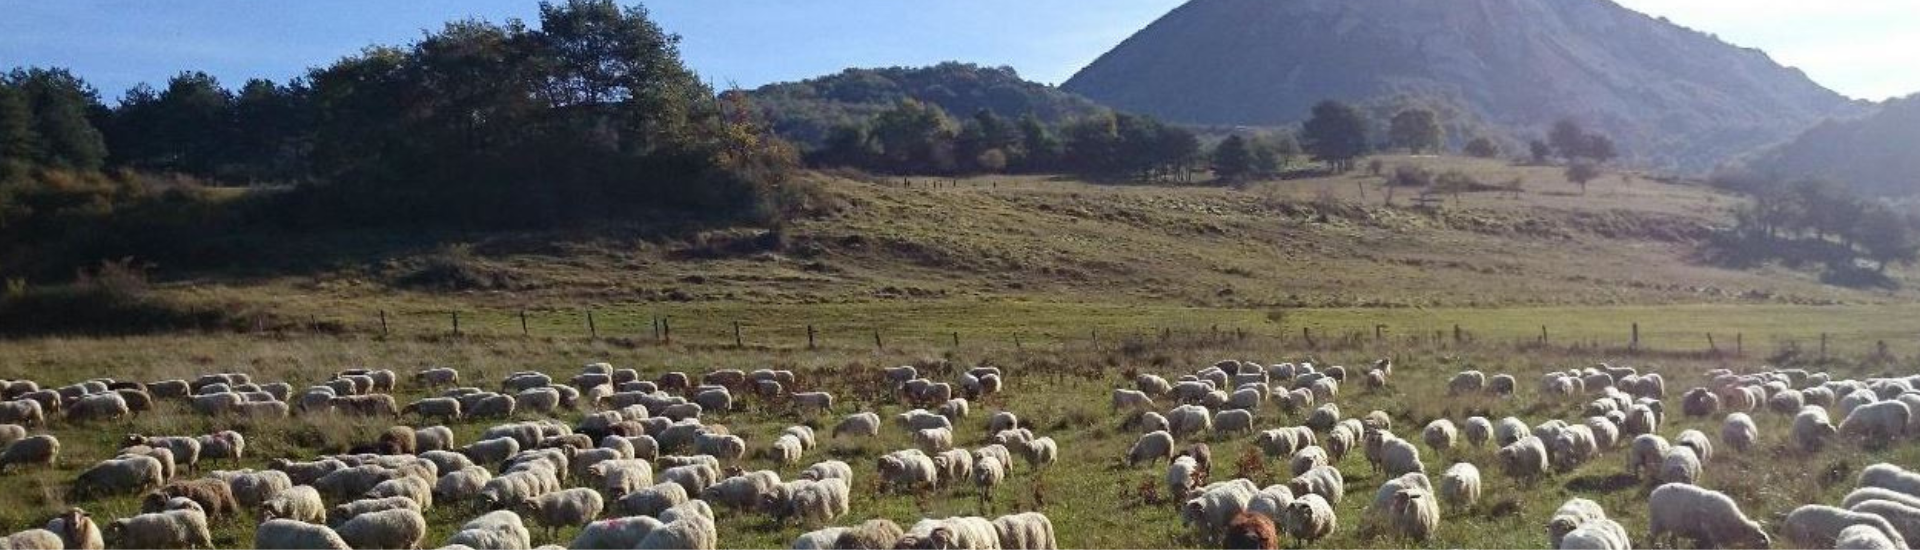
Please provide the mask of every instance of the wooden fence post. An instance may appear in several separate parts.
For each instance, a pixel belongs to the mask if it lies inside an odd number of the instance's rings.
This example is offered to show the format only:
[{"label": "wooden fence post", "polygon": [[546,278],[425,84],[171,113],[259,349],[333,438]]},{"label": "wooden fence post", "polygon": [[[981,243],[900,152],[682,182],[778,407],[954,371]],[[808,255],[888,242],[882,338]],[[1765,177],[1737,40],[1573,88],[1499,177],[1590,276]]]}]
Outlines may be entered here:
[{"label": "wooden fence post", "polygon": [[662,316],[660,319],[663,339],[665,344],[671,345],[672,341],[670,316]]},{"label": "wooden fence post", "polygon": [[877,349],[884,349],[883,341],[882,341],[880,332],[877,328],[873,330],[873,338]]},{"label": "wooden fence post", "polygon": [[1640,332],[1638,322],[1633,322],[1629,350],[1636,351],[1639,349],[1640,339]]},{"label": "wooden fence post", "polygon": [[1013,340],[1015,344],[1017,350],[1023,349],[1023,347],[1017,332],[1013,334]]},{"label": "wooden fence post", "polygon": [[1712,333],[1708,332],[1705,337],[1709,343],[1711,353],[1717,357],[1720,353]]},{"label": "wooden fence post", "polygon": [[389,333],[387,315],[384,310],[379,310],[382,335],[383,338],[388,337]]},{"label": "wooden fence post", "polygon": [[741,331],[741,323],[738,321],[733,321],[733,329],[736,348],[743,348],[743,341]]},{"label": "wooden fence post", "polygon": [[590,332],[590,338],[597,339],[597,326],[592,309],[588,309],[586,312],[586,317]]},{"label": "wooden fence post", "polygon": [[1736,333],[1736,357],[1744,357],[1743,333]]},{"label": "wooden fence post", "polygon": [[954,349],[960,347],[960,341],[959,336],[957,330],[952,333],[952,341]]},{"label": "wooden fence post", "polygon": [[1456,344],[1464,342],[1463,332],[1459,324],[1453,324],[1453,338]]},{"label": "wooden fence post", "polygon": [[1821,360],[1824,361],[1828,359],[1828,347],[1829,335],[1825,332],[1821,333],[1820,356]]},{"label": "wooden fence post", "polygon": [[653,340],[657,343],[661,340],[661,324],[659,316],[650,316]]},{"label": "wooden fence post", "polygon": [[526,311],[522,308],[519,312],[520,323],[523,331],[523,336],[530,336],[530,331],[528,325]]},{"label": "wooden fence post", "polygon": [[456,337],[460,335],[459,315],[457,311],[453,311],[451,314],[452,318],[452,325],[453,333]]},{"label": "wooden fence post", "polygon": [[1547,326],[1543,324],[1540,328],[1540,344],[1543,346],[1549,345],[1550,341]]},{"label": "wooden fence post", "polygon": [[809,350],[816,349],[815,339],[816,335],[814,326],[808,323],[807,328],[807,345]]}]

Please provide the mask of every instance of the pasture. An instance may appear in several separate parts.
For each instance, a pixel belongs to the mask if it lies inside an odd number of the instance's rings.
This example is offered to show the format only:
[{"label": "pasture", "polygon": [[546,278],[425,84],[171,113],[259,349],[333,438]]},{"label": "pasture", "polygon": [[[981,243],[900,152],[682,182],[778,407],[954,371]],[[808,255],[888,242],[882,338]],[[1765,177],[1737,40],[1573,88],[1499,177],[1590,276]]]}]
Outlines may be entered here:
[{"label": "pasture", "polygon": [[[1419,427],[1436,418],[1516,416],[1532,425],[1551,419],[1577,420],[1588,398],[1547,398],[1534,384],[1542,373],[1606,362],[1662,373],[1667,379],[1667,421],[1657,432],[1668,437],[1688,428],[1718,435],[1719,415],[1699,420],[1678,414],[1678,394],[1703,383],[1701,372],[1718,367],[1750,372],[1762,366],[1758,359],[1634,358],[1611,352],[1516,348],[1496,344],[1438,346],[1395,343],[1310,353],[1275,340],[1149,345],[1034,344],[1022,349],[986,345],[958,350],[905,343],[883,350],[836,347],[820,350],[636,345],[632,342],[567,338],[396,338],[206,335],[202,336],[24,340],[0,343],[0,379],[30,378],[51,386],[98,377],[150,381],[213,372],[247,372],[257,381],[289,381],[298,389],[350,367],[392,368],[403,375],[395,397],[403,403],[431,392],[406,382],[410,373],[432,365],[459,368],[465,384],[494,389],[506,372],[537,369],[564,381],[588,362],[606,361],[650,379],[670,370],[698,373],[724,368],[787,368],[799,373],[797,389],[830,391],[838,397],[833,416],[795,417],[779,404],[738,396],[736,410],[709,414],[702,421],[727,426],[757,451],[784,427],[804,422],[822,431],[823,440],[795,467],[782,467],[750,453],[742,468],[776,470],[786,480],[807,464],[829,459],[845,460],[856,469],[851,512],[834,525],[885,517],[906,526],[922,518],[1041,511],[1053,521],[1062,547],[1203,547],[1212,544],[1181,524],[1175,502],[1162,493],[1166,465],[1125,467],[1121,459],[1136,436],[1108,406],[1111,389],[1131,386],[1134,372],[1176,377],[1229,358],[1361,367],[1380,357],[1396,357],[1396,371],[1387,389],[1365,392],[1357,382],[1343,386],[1336,402],[1347,417],[1378,409],[1393,416],[1393,432],[1417,442]],[[1467,509],[1443,507],[1441,526],[1430,542],[1395,538],[1362,517],[1373,492],[1385,479],[1354,452],[1339,463],[1349,496],[1337,506],[1339,528],[1311,547],[1541,547],[1547,543],[1543,524],[1561,503],[1574,496],[1596,500],[1644,546],[1648,483],[1626,477],[1620,448],[1571,471],[1525,482],[1500,474],[1490,447],[1435,452],[1420,445],[1426,470],[1432,477],[1459,460],[1480,465],[1486,484],[1481,502]],[[1022,463],[986,508],[970,485],[910,495],[875,492],[877,456],[913,444],[890,416],[909,408],[883,390],[878,368],[916,364],[931,378],[949,381],[967,366],[993,365],[1009,373],[1005,392],[974,403],[971,416],[956,422],[956,446],[971,448],[984,444],[986,416],[1000,410],[1016,412],[1035,433],[1059,441],[1061,461],[1039,473]],[[196,434],[231,428],[247,435],[249,456],[238,463],[206,466],[263,468],[270,457],[312,458],[369,442],[393,420],[334,417],[263,420],[203,417],[170,402],[133,420],[84,424],[53,420],[50,431],[65,444],[56,467],[10,470],[0,477],[0,524],[15,530],[40,523],[68,506],[82,506],[103,520],[137,513],[137,496],[69,500],[66,489],[80,470],[107,457],[125,433]],[[1913,465],[1920,453],[1906,440],[1873,451],[1848,441],[1808,455],[1786,445],[1787,416],[1761,411],[1753,414],[1761,429],[1761,444],[1744,455],[1723,447],[1706,467],[1702,485],[1731,495],[1749,516],[1775,526],[1784,513],[1804,503],[1837,503],[1862,467],[1879,461]],[[1213,447],[1215,481],[1245,476],[1262,486],[1287,480],[1285,459],[1261,459],[1249,433],[1199,437]],[[717,509],[721,547],[783,547],[811,526],[777,524],[756,511]],[[1520,382],[1516,397],[1446,396],[1446,379],[1465,368],[1514,375]],[[878,439],[824,439],[840,415],[865,410],[877,411],[889,421]],[[459,524],[481,512],[469,504],[444,502],[429,510],[428,546],[438,546]],[[1909,364],[1839,360],[1815,367],[1841,378],[1912,373]],[[252,515],[216,522],[215,539],[220,548],[251,545]],[[1258,410],[1256,430],[1301,424],[1303,416],[1283,412],[1270,400]],[[462,445],[495,421],[464,421],[453,426]],[[534,544],[567,542],[573,528],[549,540],[536,531]],[[572,425],[581,413],[568,411],[556,418]]]}]

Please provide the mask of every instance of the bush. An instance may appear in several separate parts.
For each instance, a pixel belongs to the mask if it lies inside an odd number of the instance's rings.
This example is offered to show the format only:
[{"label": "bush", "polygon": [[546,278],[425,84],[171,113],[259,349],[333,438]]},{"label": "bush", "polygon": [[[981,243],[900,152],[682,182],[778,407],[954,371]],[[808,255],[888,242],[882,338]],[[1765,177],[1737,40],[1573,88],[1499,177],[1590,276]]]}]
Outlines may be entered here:
[{"label": "bush", "polygon": [[0,298],[0,334],[16,336],[60,335],[64,334],[123,335],[195,329],[235,329],[244,327],[248,308],[223,305],[196,307],[157,296],[150,289],[145,273],[147,268],[129,259],[103,262],[97,269],[81,271],[72,284],[46,287],[32,287],[19,279],[8,280],[6,296]]},{"label": "bush", "polygon": [[1395,187],[1424,187],[1434,184],[1435,176],[1432,171],[1424,167],[1409,165],[1400,165],[1394,169],[1393,173],[1387,176],[1387,185]]}]

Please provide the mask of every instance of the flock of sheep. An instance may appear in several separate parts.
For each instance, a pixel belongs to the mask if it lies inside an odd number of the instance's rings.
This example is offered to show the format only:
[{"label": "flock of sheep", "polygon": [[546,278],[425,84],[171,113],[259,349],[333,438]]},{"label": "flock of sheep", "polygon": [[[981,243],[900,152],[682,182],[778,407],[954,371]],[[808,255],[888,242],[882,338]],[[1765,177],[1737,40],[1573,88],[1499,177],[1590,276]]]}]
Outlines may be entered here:
[{"label": "flock of sheep", "polygon": [[[905,527],[883,519],[832,527],[849,512],[854,469],[837,459],[813,463],[789,481],[774,471],[741,471],[750,446],[723,425],[702,423],[702,415],[736,409],[735,395],[754,397],[796,416],[832,413],[835,398],[825,392],[800,392],[796,373],[783,370],[717,370],[695,377],[678,371],[645,381],[634,371],[600,363],[563,382],[539,372],[513,372],[494,391],[462,386],[459,372],[441,367],[415,373],[411,382],[433,394],[401,406],[392,393],[404,381],[391,370],[352,370],[297,393],[286,383],[255,383],[244,373],[145,383],[100,379],[45,390],[31,380],[0,381],[0,472],[55,464],[62,446],[53,435],[30,433],[52,421],[103,422],[127,418],[166,400],[182,401],[196,413],[214,416],[416,418],[456,424],[536,412],[547,418],[580,409],[575,426],[553,420],[503,421],[461,446],[452,428],[395,426],[348,453],[305,460],[274,458],[266,470],[206,470],[215,461],[237,462],[246,452],[246,434],[228,431],[202,435],[127,435],[115,456],[101,460],[74,479],[71,492],[81,498],[142,494],[139,514],[99,523],[76,507],[36,528],[0,537],[0,548],[211,548],[210,522],[239,520],[249,510],[257,521],[252,548],[422,548],[430,530],[424,511],[440,505],[478,511],[443,542],[445,548],[497,549],[531,548],[535,531],[580,526],[567,548],[716,548],[715,509],[820,527],[795,539],[794,548],[1057,548],[1052,522],[1041,513],[927,519]],[[987,499],[1021,460],[1026,468],[1044,469],[1059,459],[1054,439],[1036,436],[1010,412],[987,417],[992,442],[975,449],[955,448],[954,421],[968,417],[970,401],[1002,391],[1002,372],[992,367],[971,368],[951,383],[925,379],[913,366],[885,370],[893,395],[910,404],[934,407],[895,415],[917,446],[877,458],[879,487],[909,492],[971,483]],[[813,428],[795,424],[754,453],[795,468],[818,443]],[[846,415],[827,437],[870,438],[882,433],[882,418],[871,411]]]},{"label": "flock of sheep", "polygon": [[[1698,430],[1683,430],[1670,440],[1659,433],[1666,419],[1666,383],[1660,374],[1609,366],[1545,374],[1536,389],[1545,400],[1586,400],[1579,419],[1553,419],[1531,426],[1517,418],[1436,419],[1405,440],[1395,434],[1390,415],[1378,410],[1357,418],[1344,417],[1336,401],[1349,379],[1371,390],[1385,387],[1393,377],[1393,363],[1383,360],[1356,374],[1337,366],[1318,371],[1310,364],[1264,364],[1227,360],[1172,381],[1152,374],[1138,374],[1132,389],[1114,389],[1111,407],[1142,433],[1123,457],[1128,467],[1169,461],[1164,489],[1183,503],[1180,517],[1206,539],[1230,548],[1276,548],[1283,534],[1305,544],[1330,536],[1342,523],[1333,510],[1345,497],[1347,483],[1336,465],[1357,448],[1373,470],[1386,476],[1361,518],[1346,518],[1420,543],[1439,529],[1443,508],[1472,506],[1481,496],[1483,466],[1522,480],[1565,471],[1618,451],[1625,472],[1659,484],[1647,497],[1649,528],[1641,544],[1690,542],[1703,547],[1765,548],[1775,540],[1729,496],[1696,485],[1715,454],[1716,441]],[[1768,413],[1792,416],[1789,440],[1795,452],[1816,453],[1844,434],[1879,446],[1919,433],[1920,377],[1837,381],[1827,374],[1785,368],[1741,375],[1723,369],[1706,373],[1707,385],[1682,392],[1680,412],[1688,417],[1723,418],[1718,443],[1738,454],[1754,450],[1759,433],[1751,415]],[[1890,464],[1875,464],[1860,473],[1857,489],[1836,506],[1809,504],[1789,513],[1778,531],[1795,548],[1904,548],[1920,534],[1920,475]],[[1291,480],[1262,488],[1248,478],[1211,482],[1212,453],[1204,442],[1182,449],[1176,442],[1202,434],[1249,436],[1266,458],[1286,459]],[[1553,548],[1627,549],[1635,540],[1594,501],[1574,498],[1543,523]],[[1466,370],[1447,380],[1448,394],[1512,397],[1517,385],[1514,377]],[[1491,464],[1455,463],[1430,479],[1421,460],[1422,447],[1440,453],[1462,445],[1496,447]],[[1254,414],[1267,400],[1305,419],[1303,425],[1255,431]],[[1159,399],[1179,404],[1163,414],[1157,411]],[[1843,419],[1837,427],[1831,422],[1830,409]]]}]

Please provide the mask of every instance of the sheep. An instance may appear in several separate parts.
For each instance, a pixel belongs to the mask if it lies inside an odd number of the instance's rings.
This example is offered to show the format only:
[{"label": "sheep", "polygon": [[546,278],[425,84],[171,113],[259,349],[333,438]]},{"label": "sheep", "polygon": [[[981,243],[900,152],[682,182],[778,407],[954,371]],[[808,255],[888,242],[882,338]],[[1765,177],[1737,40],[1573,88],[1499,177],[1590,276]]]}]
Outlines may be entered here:
[{"label": "sheep", "polygon": [[1170,411],[1166,415],[1171,425],[1170,433],[1178,439],[1212,430],[1212,417],[1207,408],[1195,405],[1182,405]]},{"label": "sheep", "polygon": [[1480,472],[1472,463],[1460,462],[1449,467],[1440,477],[1439,493],[1442,500],[1451,506],[1470,507],[1478,501],[1482,488]]},{"label": "sheep", "polygon": [[[643,549],[665,549],[710,550],[717,546],[717,533],[712,517],[695,514],[689,514],[677,517],[671,521],[664,521],[660,527],[649,532],[634,548]],[[689,505],[700,504],[700,501],[691,501]],[[669,514],[663,513],[661,519],[665,520]]]},{"label": "sheep", "polygon": [[45,525],[45,530],[56,535],[64,548],[80,550],[100,550],[105,548],[102,532],[84,509],[75,507],[69,509],[60,515],[48,521]]},{"label": "sheep", "polygon": [[775,490],[781,483],[780,476],[775,472],[762,470],[743,474],[727,478],[707,487],[699,492],[699,499],[720,505],[738,508],[750,508],[759,504],[762,497]]},{"label": "sheep", "polygon": [[1481,447],[1492,438],[1493,425],[1486,417],[1474,416],[1466,419],[1463,424],[1462,432],[1467,443],[1475,447]]},{"label": "sheep", "polygon": [[1384,439],[1381,444],[1381,467],[1388,476],[1396,476],[1413,472],[1424,472],[1424,466],[1420,459],[1418,448],[1411,443],[1397,438]]},{"label": "sheep", "polygon": [[1213,429],[1218,434],[1244,433],[1252,431],[1254,423],[1254,416],[1249,410],[1241,409],[1233,409],[1216,412],[1212,421]]},{"label": "sheep", "polygon": [[1735,412],[1727,415],[1724,420],[1720,434],[1721,441],[1739,452],[1745,452],[1751,449],[1757,441],[1759,436],[1758,429],[1751,417],[1744,413]]},{"label": "sheep", "polygon": [[222,480],[228,484],[239,506],[246,508],[254,508],[293,486],[291,479],[283,472],[271,470],[258,471],[254,470],[241,470],[239,471],[216,471],[211,473],[209,477]]},{"label": "sheep", "polygon": [[1129,467],[1135,466],[1143,460],[1153,465],[1162,460],[1173,460],[1175,442],[1171,434],[1165,431],[1156,431],[1139,437],[1127,452],[1126,462]]},{"label": "sheep", "polygon": [[1682,410],[1684,415],[1690,417],[1705,417],[1717,413],[1720,407],[1720,397],[1705,387],[1691,389],[1682,395]]},{"label": "sheep", "polygon": [[1180,456],[1171,462],[1165,477],[1165,486],[1169,495],[1183,495],[1198,485],[1199,481],[1203,476],[1198,462],[1191,456]]},{"label": "sheep", "polygon": [[89,422],[103,420],[117,420],[131,415],[132,411],[125,399],[119,393],[102,393],[84,396],[72,402],[66,409],[66,417],[69,422]]},{"label": "sheep", "polygon": [[1832,548],[1842,530],[1850,526],[1865,525],[1880,531],[1899,548],[1906,548],[1904,539],[1891,523],[1881,516],[1822,505],[1804,505],[1790,512],[1782,525],[1781,530],[1787,541],[1801,548]]},{"label": "sheep", "polygon": [[1697,484],[1702,471],[1701,462],[1693,448],[1685,445],[1674,445],[1668,450],[1667,454],[1663,457],[1659,472],[1658,479],[1663,483],[1674,483]]},{"label": "sheep", "polygon": [[57,533],[44,529],[31,529],[9,535],[0,536],[0,548],[15,549],[50,550],[58,550],[64,547],[64,541]]},{"label": "sheep", "polygon": [[197,438],[201,445],[200,458],[207,460],[227,459],[236,462],[243,458],[245,449],[245,438],[240,433],[230,430],[226,430],[217,433],[201,436]]},{"label": "sheep", "polygon": [[1787,415],[1796,413],[1806,406],[1805,400],[1798,390],[1787,389],[1770,395],[1766,402],[1769,409],[1778,414]]},{"label": "sheep", "polygon": [[933,549],[938,548],[965,549],[979,550],[999,548],[998,531],[990,521],[977,517],[955,517],[943,519],[926,519],[917,523],[898,539],[893,548]]},{"label": "sheep", "polygon": [[1425,444],[1437,451],[1444,451],[1452,448],[1458,438],[1458,431],[1452,422],[1443,418],[1433,421],[1423,428],[1422,437]]},{"label": "sheep", "polygon": [[415,414],[424,419],[431,419],[450,422],[460,420],[463,416],[461,402],[457,399],[449,397],[429,397],[413,401],[402,408],[400,414]]},{"label": "sheep", "polygon": [[1577,528],[1565,534],[1556,548],[1564,550],[1631,550],[1630,541],[1624,527],[1614,520],[1606,518],[1596,518],[1583,523]]},{"label": "sheep", "polygon": [[486,468],[478,466],[467,466],[443,475],[436,481],[431,492],[436,497],[441,499],[462,500],[477,496],[485,486],[492,479],[492,475]]},{"label": "sheep", "polygon": [[1851,512],[1878,516],[1886,520],[1895,530],[1902,540],[1912,540],[1920,536],[1920,507],[1897,500],[1866,500],[1846,507]]},{"label": "sheep", "polygon": [[350,546],[332,529],[323,525],[318,525],[287,519],[269,519],[256,527],[253,548],[262,549],[327,549],[352,550]]},{"label": "sheep", "polygon": [[375,499],[399,496],[408,498],[418,503],[423,511],[431,508],[434,482],[411,476],[403,476],[398,478],[386,480],[375,485],[364,494],[363,498]]},{"label": "sheep", "polygon": [[1029,441],[1033,440],[1034,436],[1030,429],[1023,428],[1018,429],[1006,430],[995,433],[987,439],[990,443],[1009,446],[1022,445]]},{"label": "sheep", "polygon": [[520,516],[512,511],[501,510],[487,513],[465,523],[447,541],[449,545],[463,545],[472,548],[497,548],[502,549],[529,548],[531,536]]},{"label": "sheep", "polygon": [[1643,434],[1633,440],[1626,455],[1626,469],[1629,474],[1638,476],[1641,470],[1646,470],[1652,473],[1657,477],[1661,470],[1662,464],[1669,452],[1671,446],[1666,439],[1654,434]]},{"label": "sheep", "polygon": [[937,486],[939,482],[937,467],[931,458],[919,449],[907,449],[887,454],[878,459],[878,469],[883,489],[890,488],[895,490]]},{"label": "sheep", "polygon": [[681,485],[689,495],[696,495],[709,486],[718,481],[719,471],[715,466],[707,464],[688,464],[686,465],[669,467],[659,472],[659,479],[670,481]]},{"label": "sheep", "polygon": [[600,493],[589,488],[575,488],[554,492],[520,501],[520,505],[536,524],[546,527],[549,537],[559,528],[566,526],[584,526],[596,520],[604,509],[605,503]]},{"label": "sheep", "polygon": [[[323,459],[307,462],[297,462],[282,458],[277,458],[269,462],[270,469],[287,473],[291,481],[296,484],[309,484],[331,472],[347,468],[346,464],[336,459]],[[197,440],[187,439],[192,442],[196,451],[198,444]]]},{"label": "sheep", "polygon": [[1259,514],[1277,523],[1284,515],[1286,507],[1295,499],[1291,488],[1286,485],[1271,485],[1259,491],[1249,501],[1246,508],[1248,512]]},{"label": "sheep", "polygon": [[1448,395],[1458,395],[1466,393],[1478,393],[1484,388],[1486,381],[1485,373],[1475,370],[1468,370],[1456,374],[1448,383]]},{"label": "sheep", "polygon": [[975,459],[966,449],[955,449],[941,452],[932,456],[935,466],[939,473],[939,479],[943,485],[951,485],[971,478]]},{"label": "sheep", "polygon": [[844,462],[836,460],[829,460],[811,465],[797,475],[798,479],[822,480],[827,479],[843,479],[851,483],[853,479],[851,466]]},{"label": "sheep", "polygon": [[1338,406],[1332,403],[1326,403],[1313,410],[1303,424],[1317,431],[1323,431],[1331,429],[1340,419],[1340,412]]},{"label": "sheep", "polygon": [[1304,427],[1293,427],[1268,430],[1259,433],[1255,439],[1255,443],[1267,457],[1290,456],[1301,448],[1313,445],[1316,439],[1312,430]]},{"label": "sheep", "polygon": [[1288,488],[1295,496],[1303,496],[1309,494],[1321,495],[1327,503],[1337,504],[1343,500],[1344,492],[1344,480],[1338,469],[1332,466],[1321,466],[1294,478],[1287,483]]},{"label": "sheep", "polygon": [[831,550],[835,545],[848,529],[844,527],[829,527],[804,533],[796,537],[789,548],[796,550]]},{"label": "sheep", "polygon": [[832,545],[833,548],[851,549],[879,549],[892,548],[904,536],[904,531],[896,524],[890,520],[882,519],[874,519],[845,529]]},{"label": "sheep", "polygon": [[476,463],[483,464],[497,463],[502,462],[511,456],[520,452],[521,445],[515,439],[506,437],[498,437],[475,442],[461,448],[461,452]]},{"label": "sheep", "polygon": [[1832,424],[1825,408],[1808,406],[1802,409],[1796,416],[1790,430],[1790,437],[1795,447],[1803,452],[1817,452],[1825,446],[1826,441],[1838,434],[1838,429]]},{"label": "sheep", "polygon": [[105,540],[111,548],[213,548],[206,514],[191,510],[173,510],[163,512],[145,513],[112,521],[105,530]]},{"label": "sheep", "polygon": [[1315,405],[1315,397],[1311,391],[1303,389],[1288,391],[1279,402],[1283,410],[1292,413],[1297,413]]},{"label": "sheep", "polygon": [[618,549],[635,548],[648,534],[662,526],[661,522],[651,517],[640,516],[619,518],[598,521],[587,524],[581,531],[566,547],[572,549]]},{"label": "sheep", "polygon": [[1647,498],[1649,510],[1649,529],[1648,542],[1663,541],[1670,547],[1677,547],[1678,538],[1685,537],[1700,545],[1708,547],[1763,548],[1771,545],[1771,539],[1757,522],[1748,519],[1733,500],[1722,493],[1686,484],[1667,484],[1654,489]]},{"label": "sheep", "polygon": [[1885,463],[1876,463],[1862,470],[1857,482],[1858,486],[1863,488],[1872,487],[1877,487],[1909,495],[1920,496],[1920,475],[1893,464]]},{"label": "sheep", "polygon": [[1337,519],[1331,505],[1318,494],[1306,494],[1289,504],[1282,520],[1282,525],[1287,534],[1303,542],[1308,544],[1331,535],[1337,527]]},{"label": "sheep", "polygon": [[1546,526],[1550,548],[1560,548],[1566,535],[1591,522],[1606,519],[1606,514],[1599,504],[1588,499],[1574,498],[1562,504],[1551,517]]},{"label": "sheep", "polygon": [[361,514],[342,523],[336,530],[351,547],[357,549],[373,548],[396,549],[407,549],[418,548],[425,535],[429,526],[419,510],[398,508]]},{"label": "sheep", "polygon": [[1913,413],[1908,404],[1897,400],[1888,400],[1861,405],[1846,415],[1837,428],[1838,433],[1865,438],[1869,443],[1884,444],[1907,433]]},{"label": "sheep", "polygon": [[418,503],[412,499],[397,496],[374,499],[362,499],[352,500],[333,507],[327,514],[329,524],[337,526],[355,517],[369,513],[399,509],[420,510]]},{"label": "sheep", "polygon": [[[1057,550],[1058,546],[1053,525],[1048,517],[1040,513],[1028,512],[1004,516],[991,520],[996,533],[1000,548],[1007,550]],[[1270,534],[1272,529],[1270,522],[1267,530]]]},{"label": "sheep", "polygon": [[1906,493],[1880,487],[1861,487],[1852,491],[1843,499],[1841,507],[1850,508],[1857,504],[1871,500],[1884,500],[1920,509],[1920,496],[1910,495]]},{"label": "sheep", "polygon": [[1513,417],[1504,417],[1493,425],[1493,440],[1496,445],[1503,447],[1509,446],[1527,436],[1530,430],[1525,423]]},{"label": "sheep", "polygon": [[1440,515],[1437,501],[1428,490],[1417,488],[1405,488],[1394,494],[1387,512],[1388,523],[1395,531],[1411,539],[1418,541],[1426,541],[1438,526]]},{"label": "sheep", "polygon": [[1549,456],[1544,444],[1539,438],[1529,435],[1501,448],[1495,453],[1502,466],[1502,471],[1512,477],[1533,477],[1547,472],[1549,468]]},{"label": "sheep", "polygon": [[1836,537],[1833,548],[1840,550],[1892,550],[1906,547],[1899,541],[1893,540],[1878,529],[1865,525],[1853,525],[1842,530]]},{"label": "sheep", "polygon": [[164,481],[164,468],[158,459],[147,456],[130,456],[101,461],[80,474],[72,486],[74,494],[94,496],[118,494],[132,494],[159,487]]},{"label": "sheep", "polygon": [[850,435],[864,437],[877,437],[880,431],[881,421],[877,414],[870,412],[864,412],[846,416],[832,431],[832,437],[838,438],[843,435]]},{"label": "sheep", "polygon": [[21,399],[4,402],[0,402],[0,422],[16,424],[27,426],[45,425],[45,416],[43,406],[37,401]]},{"label": "sheep", "polygon": [[1498,374],[1489,378],[1487,385],[1487,392],[1499,396],[1512,396],[1517,386],[1517,381],[1512,375],[1506,374]]},{"label": "sheep", "polygon": [[1212,536],[1216,536],[1223,531],[1231,518],[1244,510],[1260,489],[1250,481],[1243,479],[1236,479],[1230,481],[1213,484],[1204,488],[1187,500],[1182,509],[1182,522]]},{"label": "sheep", "polygon": [[19,440],[26,438],[28,433],[25,427],[14,424],[0,424],[0,448]]},{"label": "sheep", "polygon": [[689,501],[689,494],[682,485],[668,481],[638,489],[617,498],[615,509],[629,515],[656,515],[660,512]]},{"label": "sheep", "polygon": [[32,464],[49,466],[53,465],[59,454],[61,446],[59,441],[54,436],[42,434],[28,437],[9,444],[0,452],[0,473],[4,473],[8,465],[19,464]]},{"label": "sheep", "polygon": [[318,491],[311,486],[299,485],[281,491],[258,506],[262,518],[270,519],[279,518],[308,523],[323,523],[326,518],[326,507]]},{"label": "sheep", "polygon": [[778,522],[791,518],[797,518],[805,524],[822,524],[849,513],[850,489],[845,479],[830,478],[825,480],[800,480],[775,486],[769,493],[762,495],[760,503],[762,509]]},{"label": "sheep", "polygon": [[1638,435],[1655,433],[1658,429],[1659,421],[1653,409],[1646,405],[1635,405],[1627,410],[1627,416],[1621,426],[1623,434]]}]

